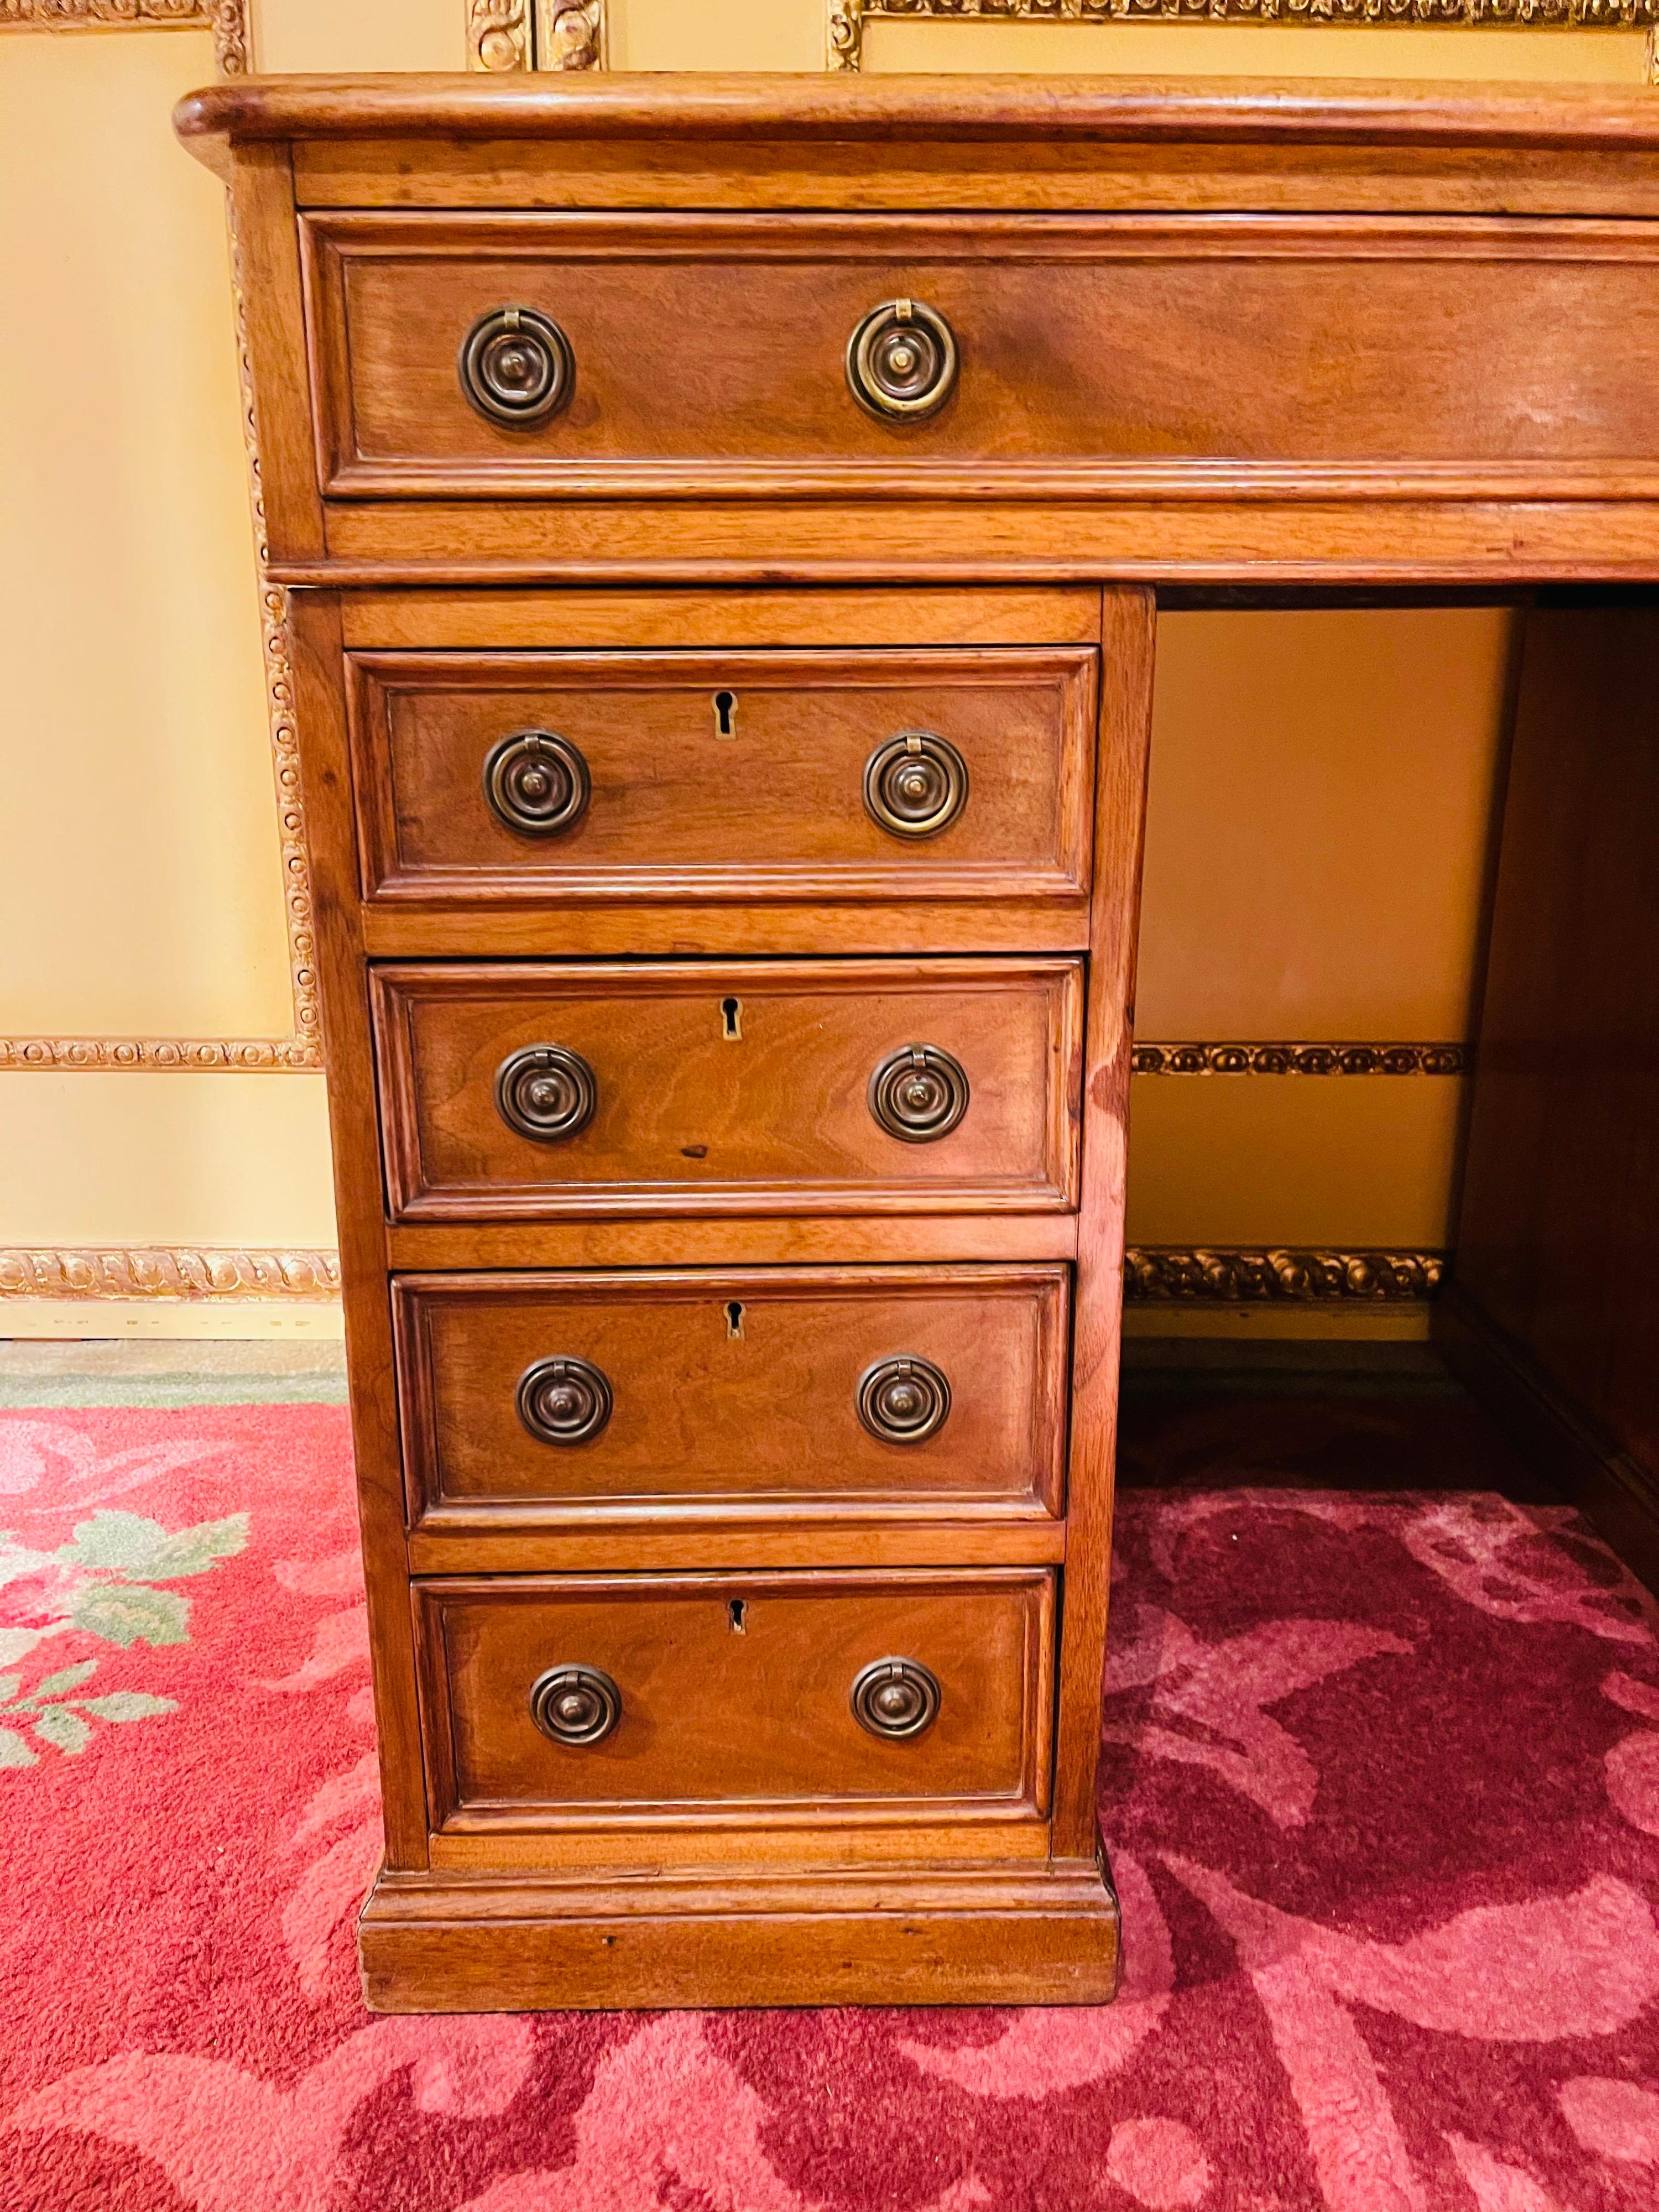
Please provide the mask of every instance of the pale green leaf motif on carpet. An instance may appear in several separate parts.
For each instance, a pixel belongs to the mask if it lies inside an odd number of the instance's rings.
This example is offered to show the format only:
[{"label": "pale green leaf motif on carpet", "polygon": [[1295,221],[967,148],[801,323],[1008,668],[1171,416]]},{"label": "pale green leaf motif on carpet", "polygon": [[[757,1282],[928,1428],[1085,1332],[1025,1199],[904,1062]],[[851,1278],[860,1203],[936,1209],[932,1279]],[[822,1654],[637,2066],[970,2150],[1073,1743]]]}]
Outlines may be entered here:
[{"label": "pale green leaf motif on carpet", "polygon": [[145,1582],[168,1581],[208,1571],[218,1559],[235,1555],[246,1547],[249,1516],[244,1512],[170,1534],[155,1522],[121,1511],[99,1510],[91,1520],[76,1526],[73,1542],[58,1549],[56,1557],[64,1565],[99,1569],[118,1569]]},{"label": "pale green leaf motif on carpet", "polygon": [[[50,1595],[33,1619],[0,1627],[0,1661],[16,1662],[48,1638],[79,1633],[124,1651],[187,1644],[190,1638],[190,1600],[163,1584],[209,1573],[220,1561],[242,1553],[248,1541],[249,1516],[243,1512],[170,1530],[160,1522],[126,1512],[102,1510],[73,1528],[71,1540],[52,1553],[27,1551],[0,1534],[0,1588],[35,1577],[47,1583]],[[75,1661],[44,1674],[26,1692],[20,1674],[0,1677],[0,1769],[37,1765],[41,1745],[68,1757],[79,1756],[96,1741],[98,1728],[164,1717],[178,1710],[177,1701],[144,1689],[123,1687],[86,1697],[78,1694],[101,1666],[97,1657]]]}]

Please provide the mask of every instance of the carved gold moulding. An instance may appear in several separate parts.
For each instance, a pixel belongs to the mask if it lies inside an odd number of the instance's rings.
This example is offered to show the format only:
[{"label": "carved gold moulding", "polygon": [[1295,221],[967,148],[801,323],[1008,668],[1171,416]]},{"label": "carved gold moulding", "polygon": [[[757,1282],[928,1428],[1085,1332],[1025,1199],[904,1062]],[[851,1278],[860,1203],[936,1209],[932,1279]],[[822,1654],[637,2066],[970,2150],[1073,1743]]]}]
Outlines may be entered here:
[{"label": "carved gold moulding", "polygon": [[605,67],[607,36],[605,0],[467,0],[467,63],[470,69],[495,74],[525,70],[567,71],[600,69]]},{"label": "carved gold moulding", "polygon": [[0,0],[0,30],[53,31],[210,28],[214,35],[216,67],[224,75],[246,74],[249,65],[248,37],[249,0]]},{"label": "carved gold moulding", "polygon": [[[223,1248],[99,1248],[76,1249],[0,1248],[0,1300],[223,1303],[253,1299],[315,1303],[337,1300],[341,1282],[337,1253],[321,1249],[264,1251]],[[1443,1280],[1446,1255],[1432,1251],[1132,1247],[1125,1255],[1125,1302],[1134,1304],[1402,1305],[1424,1303],[1436,1296]]]},{"label": "carved gold moulding", "polygon": [[1125,1302],[1129,1304],[1199,1305],[1410,1305],[1433,1299],[1443,1282],[1446,1256],[1439,1252],[1260,1248],[1255,1249],[1131,1248],[1125,1255]]},{"label": "carved gold moulding", "polygon": [[1468,1071],[1468,1048],[1461,1042],[1136,1042],[1132,1050],[1132,1069],[1135,1074],[1315,1076],[1462,1076]]},{"label": "carved gold moulding", "polygon": [[337,1254],[331,1250],[254,1250],[225,1248],[99,1248],[78,1249],[0,1249],[0,1299],[147,1302],[161,1299],[221,1304],[251,1299],[318,1303],[335,1301],[339,1297],[340,1274]]},{"label": "carved gold moulding", "polygon": [[860,69],[865,24],[872,20],[1111,23],[1128,22],[1319,28],[1364,27],[1547,29],[1641,29],[1659,23],[1659,0],[829,0],[828,66],[836,70]]}]

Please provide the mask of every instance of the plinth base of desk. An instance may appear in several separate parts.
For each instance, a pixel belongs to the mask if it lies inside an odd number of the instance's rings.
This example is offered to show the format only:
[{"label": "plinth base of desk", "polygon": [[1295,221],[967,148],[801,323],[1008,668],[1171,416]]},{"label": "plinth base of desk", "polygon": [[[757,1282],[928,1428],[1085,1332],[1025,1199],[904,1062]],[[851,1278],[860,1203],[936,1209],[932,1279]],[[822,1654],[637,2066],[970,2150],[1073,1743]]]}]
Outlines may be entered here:
[{"label": "plinth base of desk", "polygon": [[971,2005],[1097,2003],[1111,1999],[1118,1985],[1118,1904],[1101,1870],[1090,1862],[1028,1869],[911,1869],[896,1872],[621,1874],[613,1881],[381,1874],[359,1922],[359,1951],[366,2004],[383,2012],[452,2012],[865,2004]]}]

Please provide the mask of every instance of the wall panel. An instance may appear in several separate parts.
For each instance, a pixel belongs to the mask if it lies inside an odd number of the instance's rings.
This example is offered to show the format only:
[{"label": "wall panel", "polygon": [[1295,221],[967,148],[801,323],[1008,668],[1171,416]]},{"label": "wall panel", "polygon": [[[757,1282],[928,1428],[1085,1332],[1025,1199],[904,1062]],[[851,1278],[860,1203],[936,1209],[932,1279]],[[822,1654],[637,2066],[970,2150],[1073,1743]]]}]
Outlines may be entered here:
[{"label": "wall panel", "polygon": [[[11,513],[0,525],[9,730],[0,763],[10,843],[0,892],[0,1029],[6,1033],[281,1036],[290,1026],[282,896],[221,201],[214,182],[170,142],[171,101],[212,70],[210,40],[196,32],[70,37],[7,33],[0,76],[0,193],[27,216],[0,237],[0,292],[15,340],[0,357],[0,429]],[[1139,1028],[1155,1040],[1451,1038],[1465,1034],[1509,625],[1499,612],[1171,615],[1162,634]],[[321,1081],[311,1075],[0,1075],[0,1243],[321,1247],[331,1243]],[[1443,1237],[1459,1097],[1449,1079],[1153,1078],[1136,1080],[1133,1234],[1142,1243],[1436,1241]],[[1639,76],[1642,34],[1364,33],[1130,25],[1078,27],[882,22],[870,27],[866,67]],[[609,0],[611,60],[635,68],[820,67],[824,0]],[[253,0],[254,61],[268,70],[459,67],[465,0]],[[7,1304],[5,1327],[101,1330],[122,1320],[112,1309]],[[167,1326],[255,1327],[246,1305]],[[64,344],[88,307],[100,344]]]}]

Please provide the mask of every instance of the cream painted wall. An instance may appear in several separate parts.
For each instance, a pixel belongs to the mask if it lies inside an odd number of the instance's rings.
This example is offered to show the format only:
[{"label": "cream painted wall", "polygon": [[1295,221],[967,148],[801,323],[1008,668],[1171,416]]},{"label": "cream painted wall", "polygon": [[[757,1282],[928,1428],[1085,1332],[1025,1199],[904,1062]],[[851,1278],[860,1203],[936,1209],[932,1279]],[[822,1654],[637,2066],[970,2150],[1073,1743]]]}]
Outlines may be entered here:
[{"label": "cream painted wall", "polygon": [[8,335],[0,349],[0,477],[6,490],[0,552],[0,649],[8,737],[0,756],[0,805],[9,846],[0,879],[0,1022],[9,1033],[280,1034],[289,1026],[289,997],[222,195],[215,179],[179,155],[167,122],[172,100],[212,67],[205,33],[85,37],[7,34],[0,63],[0,290]]},{"label": "cream painted wall", "polygon": [[390,70],[441,71],[463,70],[465,64],[465,0],[252,0],[255,68],[264,72],[351,73]]},{"label": "cream painted wall", "polygon": [[[0,53],[0,310],[8,331],[0,356],[0,663],[6,675],[1,731],[0,1030],[9,1036],[276,1036],[292,1029],[292,1009],[222,191],[173,141],[168,114],[178,95],[212,75],[211,39],[198,31],[76,36],[6,32]],[[327,1246],[333,1243],[325,1108],[320,1077],[27,1073],[0,1075],[0,1247]],[[0,1329],[40,1334],[191,1329],[337,1330],[335,1310],[30,1305],[0,1304]]]},{"label": "cream painted wall", "polygon": [[1137,1027],[1148,1038],[1457,1039],[1468,1035],[1512,618],[1504,610],[1164,613],[1159,621]]},{"label": "cream painted wall", "polygon": [[[0,872],[0,1030],[6,1034],[281,1034],[289,1026],[285,952],[220,198],[210,177],[171,145],[167,109],[211,68],[204,35],[137,32],[91,38],[7,33],[0,43],[0,195],[15,216],[0,234],[0,435],[9,508],[0,522],[0,641],[8,678],[0,769],[8,864]],[[1163,627],[1139,1017],[1144,1036],[1458,1035],[1462,1029],[1504,647],[1501,618],[1460,614],[1170,616]],[[331,1241],[322,1083],[313,1076],[0,1075],[0,1245],[325,1245]],[[1137,1082],[1131,1232],[1140,1241],[1441,1242],[1458,1099],[1448,1083],[1203,1079]],[[869,67],[1640,76],[1640,37],[876,23],[869,28]],[[824,0],[611,0],[612,63],[638,68],[820,68]],[[254,0],[255,58],[266,69],[452,68],[463,59],[463,0]],[[288,1311],[11,1307],[0,1327],[55,1334],[128,1328],[309,1329],[320,1316]],[[100,343],[65,347],[91,305]]]}]

